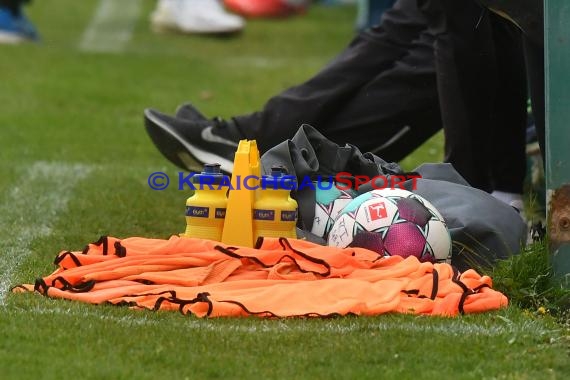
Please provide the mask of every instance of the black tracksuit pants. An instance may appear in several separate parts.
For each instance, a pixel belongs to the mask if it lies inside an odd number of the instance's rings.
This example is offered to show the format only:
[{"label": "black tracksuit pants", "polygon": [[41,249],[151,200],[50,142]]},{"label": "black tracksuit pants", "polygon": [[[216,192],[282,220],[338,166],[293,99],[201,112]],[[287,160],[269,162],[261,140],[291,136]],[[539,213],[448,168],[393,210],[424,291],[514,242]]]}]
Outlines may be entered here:
[{"label": "black tracksuit pants", "polygon": [[545,141],[545,72],[544,39],[544,0],[477,0],[486,6],[499,11],[507,15],[517,23],[524,31],[523,35],[524,47],[533,113],[539,142],[544,164],[545,152],[546,148]]},{"label": "black tracksuit pants", "polygon": [[441,25],[443,16],[450,17],[442,7],[421,3],[419,10],[415,0],[399,0],[392,9],[385,12],[380,25],[359,34],[345,50],[316,76],[271,98],[260,112],[234,117],[235,123],[246,138],[256,139],[263,151],[292,136],[302,123],[310,123],[336,143],[352,143],[364,151],[371,151],[388,161],[400,161],[444,126],[446,138],[446,157],[473,186],[489,191],[494,190],[521,192],[525,171],[524,143],[526,108],[526,87],[519,34],[510,24],[476,6],[452,10],[458,18],[445,35],[447,24]]},{"label": "black tracksuit pants", "polygon": [[522,193],[522,184],[526,170],[525,143],[527,84],[521,33],[514,26],[480,6],[474,0],[417,0],[427,19],[429,30],[435,37],[434,45],[439,97],[446,142],[446,161],[453,163],[457,170],[473,185],[485,190],[498,190]]},{"label": "black tracksuit pants", "polygon": [[262,152],[292,136],[302,123],[311,124],[332,140],[341,144],[348,142],[357,146],[364,151],[371,151],[386,159],[396,161],[402,159],[441,128],[441,119],[439,111],[433,51],[433,37],[426,32],[426,21],[416,5],[416,0],[399,0],[392,9],[385,12],[380,25],[359,34],[344,51],[319,73],[304,83],[288,89],[269,100],[261,112],[235,117],[234,120],[246,138],[257,138]]}]

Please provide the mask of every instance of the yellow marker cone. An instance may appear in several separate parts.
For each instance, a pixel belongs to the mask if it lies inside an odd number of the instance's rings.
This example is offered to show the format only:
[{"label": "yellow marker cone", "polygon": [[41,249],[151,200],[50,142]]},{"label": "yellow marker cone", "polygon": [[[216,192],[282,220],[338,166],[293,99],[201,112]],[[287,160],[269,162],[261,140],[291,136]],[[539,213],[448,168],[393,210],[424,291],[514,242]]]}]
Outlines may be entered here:
[{"label": "yellow marker cone", "polygon": [[252,212],[255,199],[255,191],[249,189],[258,187],[261,168],[260,165],[260,155],[255,141],[241,140],[235,155],[234,166],[231,182],[232,187],[229,194],[222,237],[223,244],[238,246],[253,247],[254,243]]}]

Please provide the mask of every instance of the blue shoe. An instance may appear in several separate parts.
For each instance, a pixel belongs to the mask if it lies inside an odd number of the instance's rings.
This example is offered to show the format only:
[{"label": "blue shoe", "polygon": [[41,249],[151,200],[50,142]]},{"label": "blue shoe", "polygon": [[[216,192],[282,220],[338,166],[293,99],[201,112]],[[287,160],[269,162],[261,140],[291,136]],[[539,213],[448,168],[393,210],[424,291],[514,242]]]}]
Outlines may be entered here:
[{"label": "blue shoe", "polygon": [[26,17],[22,12],[19,16],[16,16],[9,10],[5,8],[0,8],[0,43],[7,43],[16,44],[25,41],[37,41],[39,38],[38,34],[34,26]]}]

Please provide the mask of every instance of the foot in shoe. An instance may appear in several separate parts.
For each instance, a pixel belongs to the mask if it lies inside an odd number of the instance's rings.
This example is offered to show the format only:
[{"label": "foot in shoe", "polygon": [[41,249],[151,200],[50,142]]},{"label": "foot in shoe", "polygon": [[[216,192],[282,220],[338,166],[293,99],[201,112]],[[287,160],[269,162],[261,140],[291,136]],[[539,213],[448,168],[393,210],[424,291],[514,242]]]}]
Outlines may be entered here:
[{"label": "foot in shoe", "polygon": [[218,0],[159,0],[156,8],[151,17],[151,23],[154,29],[159,31],[170,30],[185,33],[223,34],[239,32],[244,28],[245,24],[244,19],[236,15],[226,12]]},{"label": "foot in shoe", "polygon": [[9,8],[0,7],[0,43],[9,44],[17,44],[26,41],[36,41],[39,39],[38,34],[34,26],[21,11],[15,15]]},{"label": "foot in shoe", "polygon": [[208,163],[219,163],[224,172],[231,173],[233,169],[233,161],[240,137],[235,135],[231,123],[218,118],[212,119],[207,119],[200,114],[192,119],[184,119],[170,116],[151,109],[144,110],[145,125],[146,129],[153,142],[164,156],[176,165],[184,169],[194,171],[201,171],[203,164]]},{"label": "foot in shoe", "polygon": [[188,102],[189,103],[184,103],[178,106],[175,113],[175,117],[180,119],[193,120],[207,120],[207,117],[202,114],[195,106]]}]

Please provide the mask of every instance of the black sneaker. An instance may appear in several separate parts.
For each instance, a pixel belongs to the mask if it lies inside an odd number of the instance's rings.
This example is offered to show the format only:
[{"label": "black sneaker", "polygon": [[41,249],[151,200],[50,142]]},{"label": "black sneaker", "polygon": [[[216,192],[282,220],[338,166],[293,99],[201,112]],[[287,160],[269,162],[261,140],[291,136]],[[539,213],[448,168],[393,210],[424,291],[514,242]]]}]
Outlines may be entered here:
[{"label": "black sneaker", "polygon": [[147,132],[155,145],[166,158],[179,167],[186,170],[201,172],[205,163],[219,163],[223,172],[231,173],[233,169],[233,162],[240,138],[233,137],[227,131],[227,122],[219,118],[207,119],[195,109],[196,114],[185,113],[190,118],[179,118],[170,116],[151,109],[146,109],[144,113],[145,125]]},{"label": "black sneaker", "polygon": [[207,117],[202,114],[199,110],[190,103],[185,103],[178,106],[176,110],[175,117],[177,118],[189,120],[207,120]]}]

